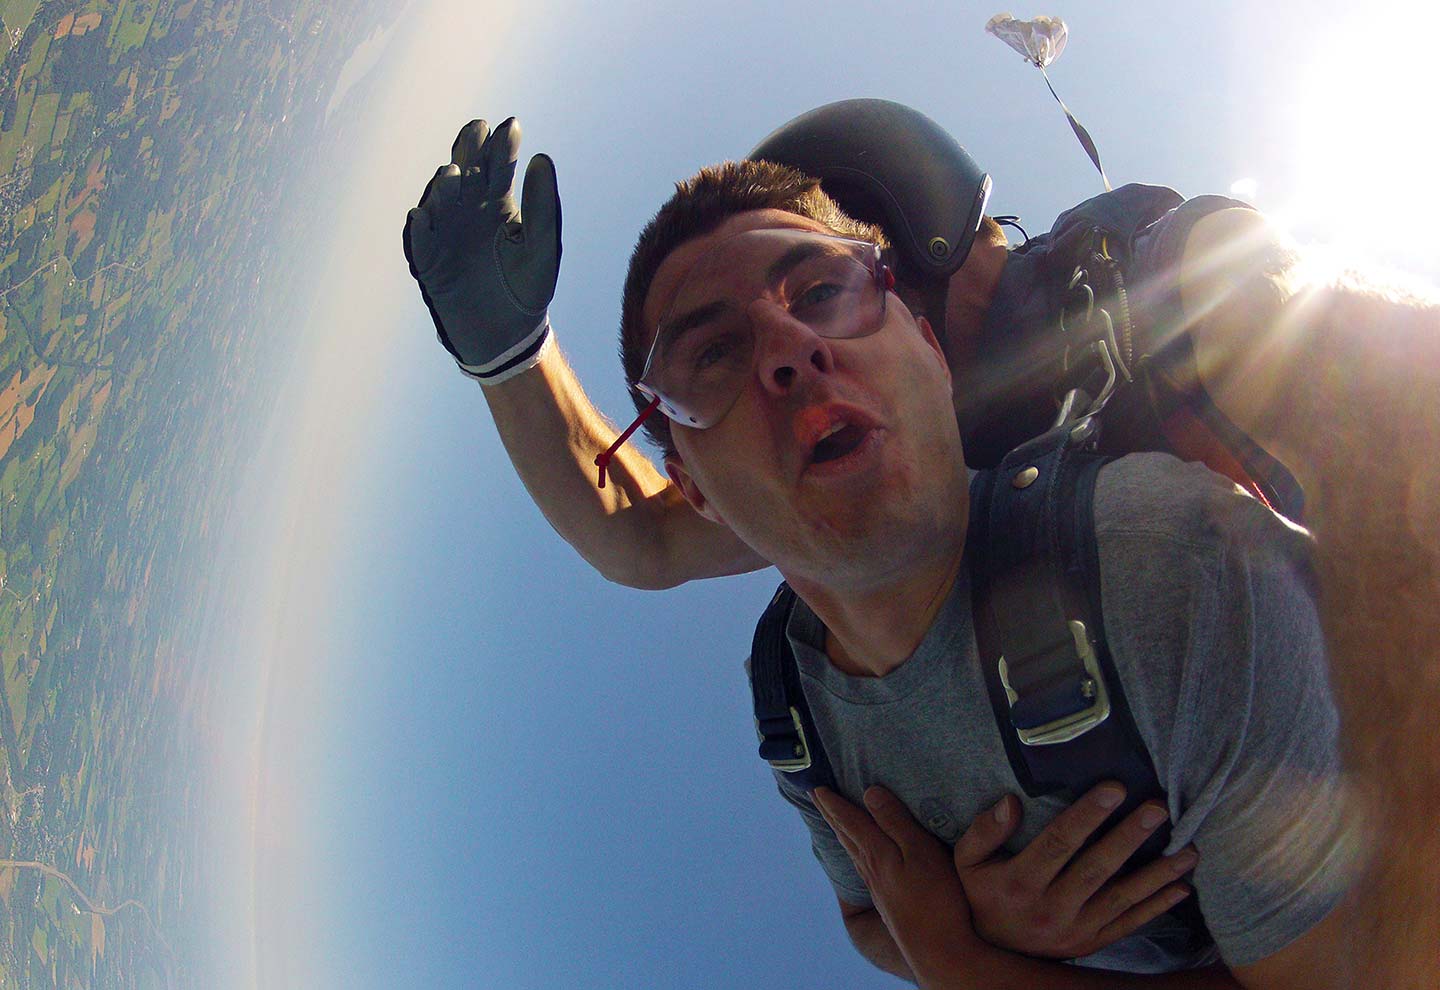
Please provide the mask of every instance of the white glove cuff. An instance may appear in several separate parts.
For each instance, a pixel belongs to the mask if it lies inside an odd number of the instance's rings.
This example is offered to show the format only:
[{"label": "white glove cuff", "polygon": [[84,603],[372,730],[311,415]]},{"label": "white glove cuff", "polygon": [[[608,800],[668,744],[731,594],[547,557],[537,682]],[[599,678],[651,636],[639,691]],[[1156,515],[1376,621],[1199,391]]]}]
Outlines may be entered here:
[{"label": "white glove cuff", "polygon": [[501,383],[535,366],[553,345],[547,313],[537,328],[521,341],[493,360],[480,365],[457,364],[462,373],[488,387]]}]

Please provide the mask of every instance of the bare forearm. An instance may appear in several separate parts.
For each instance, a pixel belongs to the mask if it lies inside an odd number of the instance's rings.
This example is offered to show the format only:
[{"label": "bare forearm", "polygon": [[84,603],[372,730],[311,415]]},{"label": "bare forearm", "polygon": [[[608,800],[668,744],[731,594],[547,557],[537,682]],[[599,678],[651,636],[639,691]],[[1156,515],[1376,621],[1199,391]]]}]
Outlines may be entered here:
[{"label": "bare forearm", "polygon": [[[1315,510],[1364,500],[1379,523],[1392,527],[1407,508],[1428,553],[1437,553],[1434,506],[1415,503],[1440,480],[1440,470],[1430,455],[1440,429],[1440,289],[1401,285],[1390,276],[1340,270],[1315,251],[1298,248],[1257,214],[1237,208],[1201,219],[1187,241],[1180,276],[1181,299],[1192,331],[1200,378],[1221,409],[1296,474]],[[1379,485],[1389,497],[1375,497]]]},{"label": "bare forearm", "polygon": [[[1316,493],[1322,500],[1368,498],[1373,509],[1414,507],[1417,490],[1440,479],[1430,455],[1440,428],[1440,306],[1388,294],[1380,287],[1353,282],[1305,287],[1282,303],[1243,308],[1228,316],[1232,326],[1215,331],[1220,350],[1211,350],[1202,374],[1218,405],[1294,471],[1308,493]],[[1365,483],[1403,484],[1405,490],[1386,500],[1369,498]]]},{"label": "bare forearm", "polygon": [[599,489],[594,458],[611,443],[618,431],[594,408],[557,346],[552,348],[532,370],[483,391],[510,459],[532,498],[558,533],[607,579],[636,588],[668,588],[692,579],[744,572],[765,564],[725,528],[709,522],[691,510],[668,479],[632,444],[623,445],[610,465],[607,488]]},{"label": "bare forearm", "polygon": [[973,946],[947,958],[947,952],[936,952],[927,964],[930,971],[912,968],[878,913],[872,910],[847,917],[845,924],[855,949],[876,967],[929,990],[1034,990],[1039,986],[1051,990],[1213,990],[1244,990],[1223,966],[1158,975],[1139,975],[1084,968],[1020,955],[986,946],[977,951]]},{"label": "bare forearm", "polygon": [[983,964],[970,966],[961,974],[920,977],[919,986],[924,990],[1044,990],[1245,990],[1224,967],[1181,971],[1164,974],[1131,974],[1087,968],[1032,958],[995,950],[995,955],[985,957]]},{"label": "bare forearm", "polygon": [[915,978],[908,964],[878,912],[873,909],[851,915],[845,919],[846,929],[853,944],[862,956],[878,968],[913,983]]},{"label": "bare forearm", "polygon": [[1307,522],[1315,533],[1322,616],[1331,660],[1331,680],[1344,721],[1344,758],[1373,819],[1375,860],[1355,917],[1375,934],[1361,940],[1357,968],[1373,986],[1434,986],[1435,948],[1430,934],[1440,929],[1440,836],[1432,823],[1440,802],[1440,748],[1419,744],[1440,701],[1440,682],[1433,676],[1440,653],[1440,464],[1435,452],[1440,441],[1440,306],[1404,303],[1373,288],[1354,284],[1330,288],[1311,302],[1312,319],[1306,322],[1317,351],[1311,358],[1312,395],[1302,399],[1313,439],[1293,435],[1289,441],[1316,469],[1307,481]]}]

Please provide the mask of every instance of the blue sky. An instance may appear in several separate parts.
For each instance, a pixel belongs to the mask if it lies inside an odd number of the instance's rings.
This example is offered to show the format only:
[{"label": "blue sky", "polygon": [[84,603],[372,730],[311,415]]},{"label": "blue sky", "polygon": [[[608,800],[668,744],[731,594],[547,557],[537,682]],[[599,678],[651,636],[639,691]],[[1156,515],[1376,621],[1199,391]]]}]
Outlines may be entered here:
[{"label": "blue sky", "polygon": [[[552,316],[559,342],[605,413],[629,419],[614,346],[622,268],[635,234],[678,179],[713,161],[741,155],[776,125],[823,102],[866,95],[908,102],[946,126],[996,178],[991,212],[1020,214],[1033,234],[1101,186],[1036,71],[982,29],[995,7],[968,3],[795,5],[752,2],[631,6],[528,3],[521,14],[446,0],[417,0],[405,25],[363,52],[335,114],[353,137],[354,159],[335,163],[334,227],[315,237],[324,275],[296,314],[297,354],[249,485],[253,557],[227,564],[237,585],[235,659],[249,678],[237,693],[233,806],[255,838],[235,859],[236,901],[254,940],[230,945],[259,986],[362,987],[894,987],[852,951],[801,826],[756,759],[742,664],[755,616],[779,579],[771,572],[653,594],[619,588],[598,577],[551,531],[511,472],[477,387],[451,368],[405,269],[398,238],[403,217],[467,118],[521,118],[524,156],[543,150],[555,158],[565,214],[565,257]],[[1046,7],[1069,22],[1072,40],[1050,78],[1096,139],[1113,182],[1158,181],[1197,195],[1252,180],[1254,200],[1310,239],[1359,241],[1386,260],[1436,274],[1434,256],[1413,232],[1440,223],[1434,197],[1411,198],[1422,154],[1412,121],[1432,116],[1425,82],[1368,25],[1420,19],[1421,3],[1242,5],[1228,0],[1151,5],[1127,1]]]}]

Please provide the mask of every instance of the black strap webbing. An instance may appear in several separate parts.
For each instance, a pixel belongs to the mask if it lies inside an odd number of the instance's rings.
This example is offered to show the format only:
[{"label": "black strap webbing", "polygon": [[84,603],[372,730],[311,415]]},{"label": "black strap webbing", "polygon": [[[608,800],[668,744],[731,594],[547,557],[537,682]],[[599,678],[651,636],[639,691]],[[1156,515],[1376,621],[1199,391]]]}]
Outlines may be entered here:
[{"label": "black strap webbing", "polygon": [[786,773],[787,779],[808,793],[818,786],[835,787],[830,765],[814,725],[799,676],[798,666],[786,634],[786,627],[797,596],[786,583],[781,583],[756,628],[751,651],[751,680],[756,728],[760,738],[759,754],[775,768]]},{"label": "black strap webbing", "polygon": [[[976,636],[991,703],[1016,780],[1030,797],[1058,793],[1070,801],[1104,780],[1117,780],[1126,787],[1126,799],[1114,814],[1117,818],[1147,800],[1165,797],[1148,751],[1136,727],[1107,646],[1100,602],[1100,577],[1093,518],[1094,487],[1104,458],[1076,449],[1069,423],[1013,450],[995,470],[979,474],[972,484],[971,532],[966,536],[970,553]],[[1027,744],[1021,734],[1088,715],[1102,690],[1110,708],[1105,718],[1067,741]],[[1134,857],[1137,863],[1157,855],[1168,840],[1169,828],[1162,828]],[[1084,643],[1094,658],[1088,667],[1082,657]],[[1002,658],[1009,676],[1002,680]]]}]

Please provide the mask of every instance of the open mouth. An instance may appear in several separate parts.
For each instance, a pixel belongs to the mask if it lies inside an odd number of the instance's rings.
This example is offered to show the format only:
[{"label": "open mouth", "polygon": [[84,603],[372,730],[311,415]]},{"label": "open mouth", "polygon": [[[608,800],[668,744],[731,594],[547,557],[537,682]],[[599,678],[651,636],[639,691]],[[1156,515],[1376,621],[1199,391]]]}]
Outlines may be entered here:
[{"label": "open mouth", "polygon": [[850,453],[860,445],[869,431],[865,428],[852,424],[844,424],[835,432],[819,440],[812,451],[812,463],[819,464],[838,459]]},{"label": "open mouth", "polygon": [[879,425],[867,412],[845,403],[824,403],[808,407],[797,414],[794,425],[796,438],[802,449],[808,451],[806,466],[833,465],[832,470],[840,467],[839,462],[865,447],[868,439],[874,436]]}]

